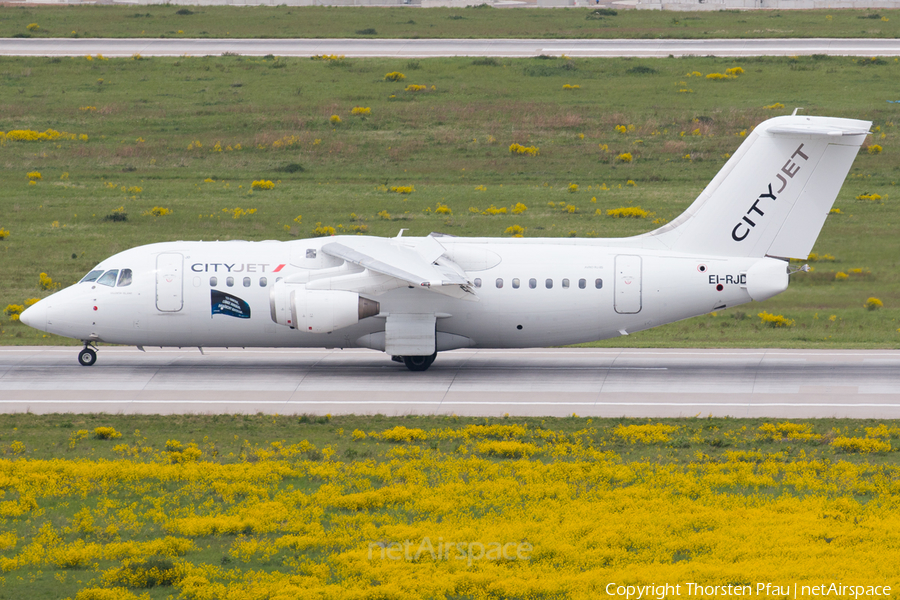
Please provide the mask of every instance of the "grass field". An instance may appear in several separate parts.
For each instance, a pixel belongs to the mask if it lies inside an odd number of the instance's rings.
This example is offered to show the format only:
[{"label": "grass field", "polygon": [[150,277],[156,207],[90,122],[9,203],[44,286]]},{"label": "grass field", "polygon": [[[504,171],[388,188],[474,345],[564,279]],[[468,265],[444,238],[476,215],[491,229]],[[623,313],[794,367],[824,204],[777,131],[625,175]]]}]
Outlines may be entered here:
[{"label": "grass field", "polygon": [[430,8],[322,7],[240,7],[218,6],[187,7],[174,5],[133,6],[46,6],[6,7],[0,14],[0,37],[26,36],[41,37],[302,38],[718,38],[831,37],[896,38],[900,33],[900,10],[723,11],[679,12],[643,10],[619,10],[613,15],[589,8],[553,9]]},{"label": "grass field", "polygon": [[[403,226],[414,236],[437,230],[457,235],[504,236],[515,225],[527,236],[615,237],[645,232],[677,216],[697,195],[756,123],[801,105],[810,114],[872,119],[874,131],[857,159],[817,245],[813,273],[795,276],[790,290],[772,300],[615,340],[616,345],[839,347],[896,347],[900,298],[895,237],[900,215],[894,196],[898,175],[896,86],[900,65],[896,60],[837,58],[534,59],[322,60],[227,57],[105,60],[101,57],[0,59],[0,79],[4,86],[0,172],[4,186],[0,202],[0,308],[47,295],[52,289],[41,289],[39,274],[45,273],[57,284],[72,284],[104,257],[137,244],[180,239],[291,239],[335,231],[392,236]],[[64,343],[1,316],[0,344]],[[755,315],[763,309],[796,321],[791,328],[769,329]],[[606,210],[637,205],[652,213],[645,219],[611,219]],[[22,141],[13,131],[48,132],[50,140]],[[744,71],[733,78],[712,81],[705,76],[738,67]],[[539,149],[536,157],[509,151],[512,143]],[[870,311],[863,307],[869,297],[881,299],[885,307]],[[273,181],[273,190],[252,189],[259,180]],[[384,79],[391,71],[406,75],[400,82]],[[171,214],[153,217],[153,207],[169,209]],[[528,210],[511,214],[518,202]],[[391,192],[412,185],[412,193]],[[490,215],[492,206],[508,213]]]},{"label": "grass field", "polygon": [[[208,416],[17,415],[0,416],[0,598],[154,599],[383,598],[437,599],[606,597],[606,583],[736,585],[776,582],[780,585],[898,585],[898,421],[818,420],[797,422],[698,418],[662,420],[564,418],[560,419],[230,415]],[[709,597],[682,589],[681,598]]]}]

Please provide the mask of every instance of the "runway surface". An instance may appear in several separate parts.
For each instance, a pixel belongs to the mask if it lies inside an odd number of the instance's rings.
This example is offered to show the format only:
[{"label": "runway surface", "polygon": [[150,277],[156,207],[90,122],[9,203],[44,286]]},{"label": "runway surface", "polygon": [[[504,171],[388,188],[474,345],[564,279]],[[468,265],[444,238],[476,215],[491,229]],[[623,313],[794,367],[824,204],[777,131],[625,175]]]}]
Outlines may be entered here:
[{"label": "runway surface", "polygon": [[134,348],[102,347],[95,367],[78,366],[75,347],[1,347],[0,352],[0,412],[91,412],[162,414],[190,413],[367,414],[449,414],[483,416],[539,416],[668,417],[701,415],[786,418],[848,417],[859,418],[900,418],[900,351],[617,349],[462,350],[441,353],[430,371],[414,374],[382,353],[364,350],[235,350],[149,349],[145,354]]},{"label": "runway surface", "polygon": [[173,39],[137,39],[1,38],[0,55],[21,56],[73,56],[101,54],[108,57],[134,56],[201,56],[231,53],[252,56],[269,55],[303,57],[330,54],[344,55],[348,57],[395,57],[402,58],[464,56],[524,57],[542,55],[566,55],[580,57],[617,57],[718,56],[782,56],[815,54],[861,56],[900,56],[900,39],[749,39],[727,40],[632,40],[456,39]]}]

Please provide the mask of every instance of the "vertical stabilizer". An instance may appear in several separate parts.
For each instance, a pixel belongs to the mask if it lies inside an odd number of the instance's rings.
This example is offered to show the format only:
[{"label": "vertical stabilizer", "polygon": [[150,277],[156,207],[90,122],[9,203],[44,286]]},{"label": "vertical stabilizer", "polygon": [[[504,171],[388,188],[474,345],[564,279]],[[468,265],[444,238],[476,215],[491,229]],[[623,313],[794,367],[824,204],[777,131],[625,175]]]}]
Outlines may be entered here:
[{"label": "vertical stabilizer", "polygon": [[684,213],[667,225],[645,235],[654,237],[672,250],[707,255],[760,257],[807,258],[871,124],[867,121],[825,117],[785,116],[764,121],[752,132],[706,188]]}]

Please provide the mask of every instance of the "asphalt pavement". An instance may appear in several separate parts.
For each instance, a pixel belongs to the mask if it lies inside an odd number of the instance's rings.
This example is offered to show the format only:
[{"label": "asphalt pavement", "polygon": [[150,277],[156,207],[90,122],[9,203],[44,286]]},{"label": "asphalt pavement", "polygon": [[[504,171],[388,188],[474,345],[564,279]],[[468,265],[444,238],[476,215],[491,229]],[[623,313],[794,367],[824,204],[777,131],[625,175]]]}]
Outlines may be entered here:
[{"label": "asphalt pavement", "polygon": [[161,414],[219,413],[338,414],[450,414],[480,416],[560,416],[635,417],[718,416],[788,418],[900,418],[900,351],[810,350],[583,349],[463,350],[441,353],[430,370],[413,374],[380,352],[364,350],[282,350],[168,349],[101,348],[97,365],[84,368],[77,363],[75,347],[4,347],[0,349],[0,412],[73,413],[91,412]]}]

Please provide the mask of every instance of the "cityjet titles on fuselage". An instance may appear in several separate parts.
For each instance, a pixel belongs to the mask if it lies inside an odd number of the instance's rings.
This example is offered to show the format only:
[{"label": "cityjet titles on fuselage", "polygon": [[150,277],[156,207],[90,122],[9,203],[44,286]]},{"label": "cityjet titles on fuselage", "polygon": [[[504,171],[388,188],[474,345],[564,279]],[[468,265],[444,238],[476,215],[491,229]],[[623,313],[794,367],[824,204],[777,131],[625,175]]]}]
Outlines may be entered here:
[{"label": "cityjet titles on fuselage", "polygon": [[208,272],[217,273],[240,273],[244,272],[251,273],[276,273],[281,271],[287,264],[279,264],[273,269],[269,269],[272,265],[268,263],[195,263],[190,266],[192,271],[198,273]]}]

